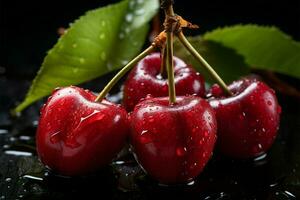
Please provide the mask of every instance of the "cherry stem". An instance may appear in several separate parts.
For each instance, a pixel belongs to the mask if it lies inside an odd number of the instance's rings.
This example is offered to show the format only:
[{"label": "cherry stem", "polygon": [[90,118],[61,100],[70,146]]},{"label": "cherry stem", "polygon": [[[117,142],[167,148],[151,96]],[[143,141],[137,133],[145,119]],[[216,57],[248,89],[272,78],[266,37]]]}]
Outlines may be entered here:
[{"label": "cherry stem", "polygon": [[104,88],[99,94],[95,100],[95,102],[101,102],[112,88],[124,75],[134,67],[137,63],[138,62],[150,53],[154,51],[155,50],[155,46],[153,45],[151,45],[141,53],[132,60],[117,73]]},{"label": "cherry stem", "polygon": [[174,77],[174,73],[173,50],[173,33],[171,32],[167,32],[167,51],[166,49],[167,55],[167,63],[166,61],[167,67],[168,80],[169,96],[169,100],[171,104],[176,102],[176,94]]},{"label": "cherry stem", "polygon": [[201,63],[210,74],[220,86],[228,95],[233,95],[231,91],[230,91],[225,83],[216,72],[209,64],[197,51],[190,43],[187,39],[183,33],[184,32],[179,32],[177,36],[181,42],[190,53]]},{"label": "cherry stem", "polygon": [[[168,82],[169,100],[170,104],[172,104],[176,102],[176,94],[174,76],[174,72],[173,51],[173,34],[172,30],[166,30],[166,55],[166,65],[168,77]],[[169,3],[167,7],[166,9],[165,7],[165,12],[166,16],[174,16],[174,13],[172,3]]]},{"label": "cherry stem", "polygon": [[167,53],[166,50],[166,46],[164,47],[163,48],[161,52],[161,62],[160,75],[163,77],[165,77],[165,72],[167,64],[166,61],[167,61],[166,57]]}]

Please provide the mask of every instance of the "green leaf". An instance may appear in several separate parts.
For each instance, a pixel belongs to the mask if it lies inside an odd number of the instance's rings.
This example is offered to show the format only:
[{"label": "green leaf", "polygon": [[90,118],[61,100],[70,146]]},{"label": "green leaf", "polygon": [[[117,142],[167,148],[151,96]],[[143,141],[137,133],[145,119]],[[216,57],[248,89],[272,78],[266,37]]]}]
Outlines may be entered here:
[{"label": "green leaf", "polygon": [[299,78],[300,78],[300,43],[292,40],[292,38],[288,36],[278,29],[274,27],[268,27],[253,25],[236,25],[236,26],[217,29],[205,34],[203,38],[208,41],[213,41],[221,44],[226,47],[234,49],[236,52],[244,57],[247,64],[254,68],[273,71]]},{"label": "green leaf", "polygon": [[[243,75],[248,74],[250,71],[242,56],[237,54],[235,51],[220,44],[212,41],[204,41],[201,37],[197,36],[198,37],[189,37],[188,40],[194,47],[207,61],[215,70],[222,78],[224,81],[228,83]],[[213,83],[214,81],[203,67],[199,63],[181,44],[178,40],[176,40],[174,46],[175,55],[181,58],[194,67],[198,71],[204,75],[206,81]]]},{"label": "green leaf", "polygon": [[90,80],[117,69],[123,66],[126,62],[130,60],[139,52],[143,45],[149,28],[148,22],[157,11],[160,3],[156,0],[149,1],[131,0],[125,0],[119,3],[90,11],[74,22],[63,36],[59,39],[57,43],[47,54],[42,65],[29,90],[24,101],[14,110],[19,113],[30,104],[47,95],[56,87],[77,84]]}]

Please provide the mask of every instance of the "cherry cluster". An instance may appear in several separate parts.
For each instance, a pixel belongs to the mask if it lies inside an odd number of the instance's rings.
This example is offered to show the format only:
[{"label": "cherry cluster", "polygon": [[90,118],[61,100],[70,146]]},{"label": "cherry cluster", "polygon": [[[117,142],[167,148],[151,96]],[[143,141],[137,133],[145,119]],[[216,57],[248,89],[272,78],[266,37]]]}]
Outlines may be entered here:
[{"label": "cherry cluster", "polygon": [[[36,138],[38,155],[43,164],[52,170],[62,175],[71,176],[78,176],[93,173],[109,163],[124,146],[128,138],[138,163],[152,177],[161,183],[168,184],[189,182],[199,175],[211,157],[215,147],[224,155],[239,159],[253,158],[262,155],[270,148],[274,141],[279,127],[281,108],[278,103],[275,92],[263,82],[254,78],[243,78],[234,82],[227,87],[218,77],[206,62],[202,62],[219,82],[206,91],[204,78],[189,65],[177,57],[173,57],[172,46],[172,30],[166,29],[166,47],[166,56],[156,53],[149,54],[153,49],[156,43],[139,55],[119,72],[104,89],[98,97],[91,92],[78,87],[72,86],[55,90],[42,108]],[[106,94],[117,80],[129,70],[133,67],[124,84],[122,105],[115,104],[104,99]],[[203,61],[184,38],[183,34],[179,32],[179,38],[191,53]]]},{"label": "cherry cluster", "polygon": [[160,53],[153,53],[139,62],[129,75],[124,85],[123,107],[105,100],[100,103],[95,102],[96,97],[92,92],[73,86],[55,90],[42,109],[37,134],[37,148],[40,159],[47,167],[63,175],[83,175],[91,173],[108,164],[123,147],[128,137],[138,160],[147,173],[162,183],[174,183],[190,181],[200,173],[212,155],[216,139],[218,137],[217,147],[223,154],[236,158],[249,158],[258,156],[266,152],[271,146],[275,138],[279,125],[280,108],[273,90],[264,83],[253,78],[244,78],[234,82],[229,86],[232,96],[225,95],[219,85],[213,85],[207,93],[205,91],[204,78],[191,67],[178,58],[174,58],[176,91],[180,94],[174,104],[169,104],[168,95],[168,82],[159,72],[161,62]]}]

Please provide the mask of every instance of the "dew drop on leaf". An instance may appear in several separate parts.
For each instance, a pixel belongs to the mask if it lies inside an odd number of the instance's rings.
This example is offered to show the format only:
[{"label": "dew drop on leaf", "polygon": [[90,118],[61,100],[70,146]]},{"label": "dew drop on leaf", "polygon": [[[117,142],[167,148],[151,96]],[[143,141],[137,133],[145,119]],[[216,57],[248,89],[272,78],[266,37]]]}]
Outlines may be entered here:
[{"label": "dew drop on leaf", "polygon": [[125,18],[127,22],[131,22],[133,19],[133,15],[130,13],[128,13],[125,17]]},{"label": "dew drop on leaf", "polygon": [[138,15],[143,15],[145,11],[144,9],[139,9],[135,11],[135,14]]},{"label": "dew drop on leaf", "polygon": [[79,61],[82,65],[83,64],[85,63],[85,59],[84,58],[80,58]]},{"label": "dew drop on leaf", "polygon": [[105,38],[105,34],[103,33],[99,35],[100,40],[101,39],[104,39]]}]

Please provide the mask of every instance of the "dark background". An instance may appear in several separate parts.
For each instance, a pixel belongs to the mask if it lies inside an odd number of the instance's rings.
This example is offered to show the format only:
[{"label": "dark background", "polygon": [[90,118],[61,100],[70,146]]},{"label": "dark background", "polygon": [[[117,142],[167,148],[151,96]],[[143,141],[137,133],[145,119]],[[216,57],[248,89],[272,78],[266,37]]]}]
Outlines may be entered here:
[{"label": "dark background", "polygon": [[[133,182],[135,175],[134,171],[137,167],[136,163],[132,165],[121,165],[114,170],[121,174],[119,179],[115,179],[111,168],[92,178],[75,180],[63,178],[44,174],[45,170],[35,155],[34,142],[39,110],[42,104],[41,100],[26,109],[19,118],[11,118],[8,111],[15,106],[22,100],[44,57],[46,51],[56,43],[58,36],[57,31],[58,27],[65,27],[88,10],[111,3],[118,0],[81,0],[75,1],[51,0],[0,0],[0,131],[3,131],[0,135],[0,198],[14,199],[24,197],[21,199],[78,199],[88,199],[94,195],[103,197],[107,195],[115,199],[158,199],[162,196],[166,199],[223,199],[296,199],[300,197],[299,182],[300,178],[299,135],[300,125],[299,98],[290,97],[279,92],[278,97],[282,110],[281,128],[276,141],[266,159],[253,162],[234,162],[230,159],[215,157],[192,188],[170,188],[160,187],[149,179]],[[192,34],[198,34],[222,26],[241,23],[253,23],[263,25],[275,25],[298,41],[300,40],[300,1],[250,0],[236,2],[231,0],[218,1],[214,0],[175,0],[175,11],[189,20],[202,27]],[[2,152],[7,150],[17,150],[27,152],[32,152],[34,156],[27,157],[8,155]],[[120,188],[132,187],[132,184],[138,184],[139,189],[126,193],[116,187],[120,183],[124,185]],[[23,174],[32,174],[45,180],[38,182],[34,180],[24,179]],[[95,85],[99,91],[100,86],[108,81],[109,76],[104,76]],[[294,85],[300,86],[299,79]],[[25,148],[24,144],[33,148]],[[128,171],[132,174],[127,178]],[[285,77],[290,82],[290,77]],[[25,135],[29,140],[24,140]]]},{"label": "dark background", "polygon": [[[20,1],[14,0],[0,0],[0,75],[5,73],[5,77],[20,77],[32,79],[39,67],[45,55],[45,52],[53,46],[57,40],[58,36],[57,31],[58,27],[68,27],[68,24],[76,19],[88,10],[111,3],[118,1],[116,0],[79,0],[75,1],[41,0],[43,1],[33,0]],[[263,25],[274,25],[290,35],[296,40],[300,40],[300,1],[284,1],[266,0],[236,1],[228,0],[224,1],[210,0],[205,1],[201,0],[194,1],[188,0],[175,0],[175,11],[189,20],[201,26],[200,30],[196,31],[196,34],[222,26],[240,23],[253,23]]]}]

